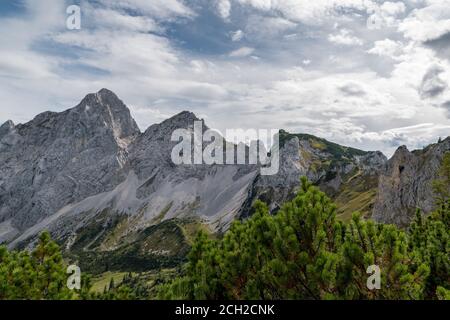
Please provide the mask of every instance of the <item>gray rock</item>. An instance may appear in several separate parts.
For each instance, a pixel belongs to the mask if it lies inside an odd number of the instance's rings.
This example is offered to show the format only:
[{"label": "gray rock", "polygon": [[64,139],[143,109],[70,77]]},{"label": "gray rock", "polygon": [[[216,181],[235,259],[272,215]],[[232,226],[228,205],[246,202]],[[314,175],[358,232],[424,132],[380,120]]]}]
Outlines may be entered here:
[{"label": "gray rock", "polygon": [[14,128],[15,127],[13,122],[10,120],[9,120],[4,123],[4,124],[0,126],[0,140],[5,136],[11,132]]},{"label": "gray rock", "polygon": [[386,223],[393,223],[402,226],[408,225],[415,213],[416,209],[421,209],[424,213],[428,213],[433,210],[434,204],[434,197],[432,187],[432,181],[436,179],[443,157],[444,153],[450,151],[450,137],[441,142],[427,147],[422,150],[418,150],[411,152],[405,146],[399,147],[392,157],[387,163],[380,176],[378,189],[379,189],[372,216],[374,220]]},{"label": "gray rock", "polygon": [[40,114],[28,123],[14,127],[10,121],[1,127],[0,154],[0,223],[9,220],[11,228],[22,231],[34,225],[69,204],[80,201],[89,196],[111,190],[126,178],[123,167],[127,160],[127,146],[134,136],[140,133],[126,106],[110,91],[104,89],[97,93],[88,95],[78,106],[61,113],[47,112]]}]

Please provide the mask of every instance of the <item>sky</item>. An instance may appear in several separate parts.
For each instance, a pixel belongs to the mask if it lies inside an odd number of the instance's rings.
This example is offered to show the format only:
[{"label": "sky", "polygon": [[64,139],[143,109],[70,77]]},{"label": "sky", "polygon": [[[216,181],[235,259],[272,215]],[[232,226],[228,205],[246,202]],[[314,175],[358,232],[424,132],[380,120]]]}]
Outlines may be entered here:
[{"label": "sky", "polygon": [[[389,157],[400,144],[415,150],[450,134],[450,0],[414,0],[392,1],[357,0],[67,0],[2,0],[0,7],[0,124],[10,119],[17,123],[25,123],[43,111],[62,111],[76,105],[86,94],[107,88],[115,92],[129,107],[141,130],[187,109],[205,120],[209,127],[221,130],[241,128],[268,129],[283,129],[294,133],[310,133],[338,143],[367,150],[381,150]],[[81,14],[81,29],[75,30],[67,29],[67,7],[78,4]]]}]

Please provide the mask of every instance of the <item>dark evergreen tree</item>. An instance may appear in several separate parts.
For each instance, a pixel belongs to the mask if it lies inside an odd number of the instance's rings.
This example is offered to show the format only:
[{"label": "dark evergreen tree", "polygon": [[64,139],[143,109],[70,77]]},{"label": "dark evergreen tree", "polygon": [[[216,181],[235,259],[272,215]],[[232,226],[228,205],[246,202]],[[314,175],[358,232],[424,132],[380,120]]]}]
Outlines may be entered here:
[{"label": "dark evergreen tree", "polygon": [[31,253],[25,250],[20,252],[14,251],[10,252],[4,247],[0,248],[0,299],[35,299],[40,300],[44,299],[57,300],[69,299],[73,298],[73,292],[67,288],[67,283],[66,264],[64,263],[61,252],[57,244],[51,240],[50,236],[46,231],[40,235],[37,246]]}]

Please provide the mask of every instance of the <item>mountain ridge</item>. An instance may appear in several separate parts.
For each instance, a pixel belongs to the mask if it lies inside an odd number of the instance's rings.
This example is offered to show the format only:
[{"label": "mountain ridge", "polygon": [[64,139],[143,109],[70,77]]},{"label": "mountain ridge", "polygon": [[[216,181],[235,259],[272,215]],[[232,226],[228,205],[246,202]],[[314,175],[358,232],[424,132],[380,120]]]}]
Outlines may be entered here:
[{"label": "mountain ridge", "polygon": [[[260,176],[257,165],[173,165],[169,154],[176,143],[170,140],[174,129],[183,128],[193,133],[193,121],[201,120],[191,111],[183,111],[160,123],[151,125],[143,132],[139,129],[127,106],[111,90],[103,89],[98,92],[89,94],[77,105],[60,113],[42,112],[28,123],[15,125],[10,120],[0,126],[0,242],[9,243],[11,247],[32,244],[37,234],[46,228],[68,250],[82,246],[87,250],[113,250],[122,243],[126,243],[148,228],[173,219],[208,225],[212,232],[224,232],[234,219],[242,219],[252,214],[252,204],[258,199],[267,202],[272,212],[276,212],[283,202],[290,199],[298,188],[300,176],[304,175],[328,194],[339,206],[338,213],[345,221],[353,211],[360,211],[365,215],[384,222],[400,222],[411,217],[398,218],[406,213],[402,206],[384,207],[380,204],[389,192],[396,194],[398,190],[390,190],[384,185],[392,173],[389,169],[389,161],[380,151],[365,151],[340,145],[309,134],[291,134],[284,130],[280,131],[280,172],[273,176]],[[425,180],[434,178],[437,160],[448,147],[448,138],[439,144],[442,150],[436,155],[432,145],[428,151],[434,159]],[[380,214],[385,210],[400,210],[390,214]]]}]

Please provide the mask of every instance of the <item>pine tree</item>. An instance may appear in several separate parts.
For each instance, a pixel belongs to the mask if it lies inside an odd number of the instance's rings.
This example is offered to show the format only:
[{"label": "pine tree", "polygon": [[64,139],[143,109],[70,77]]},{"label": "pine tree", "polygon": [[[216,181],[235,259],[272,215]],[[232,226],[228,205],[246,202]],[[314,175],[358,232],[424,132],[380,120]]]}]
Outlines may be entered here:
[{"label": "pine tree", "polygon": [[414,263],[426,263],[430,269],[430,273],[426,280],[425,287],[425,297],[429,299],[433,299],[437,297],[438,293],[438,286],[443,289],[450,290],[450,206],[448,202],[442,202],[440,207],[433,212],[428,217],[423,217],[420,211],[418,211],[415,218],[411,224],[409,230],[409,247],[412,253]]},{"label": "pine tree", "polygon": [[115,284],[114,279],[112,276],[109,283],[109,291],[111,291],[115,289]]},{"label": "pine tree", "polygon": [[450,300],[450,290],[444,288],[440,286],[437,289],[437,298],[440,300]]},{"label": "pine tree", "polygon": [[[350,223],[347,228],[344,242],[342,246],[342,261],[338,270],[339,279],[338,286],[341,297],[347,299],[421,299],[425,280],[429,273],[429,267],[425,264],[421,263],[414,268],[410,268],[411,262],[409,251],[407,234],[392,225],[377,224],[372,221],[363,221],[359,214],[354,214]],[[366,283],[368,277],[367,268],[372,265],[379,267],[381,278],[381,284],[380,289],[368,289]]]},{"label": "pine tree", "polygon": [[58,300],[72,298],[72,291],[67,288],[67,279],[66,268],[59,246],[51,240],[50,234],[47,232],[43,232],[39,238],[38,244],[32,253],[32,262],[34,265],[36,272],[36,276],[40,294],[39,298],[44,299]]},{"label": "pine tree", "polygon": [[4,247],[0,247],[0,299],[40,299],[58,300],[71,299],[73,296],[73,292],[67,288],[67,284],[66,265],[63,260],[61,252],[57,244],[50,239],[50,235],[44,231],[40,236],[36,247],[31,253],[27,250],[10,252]]}]

